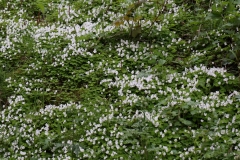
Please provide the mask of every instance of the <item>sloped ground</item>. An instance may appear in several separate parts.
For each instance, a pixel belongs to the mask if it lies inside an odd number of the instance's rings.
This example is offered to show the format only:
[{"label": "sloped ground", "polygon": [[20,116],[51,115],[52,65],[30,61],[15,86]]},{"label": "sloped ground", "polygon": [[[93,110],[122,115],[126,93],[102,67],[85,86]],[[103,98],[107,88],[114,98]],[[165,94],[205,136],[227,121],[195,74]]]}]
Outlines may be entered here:
[{"label": "sloped ground", "polygon": [[11,159],[147,159],[240,159],[239,126],[240,121],[239,110],[240,101],[239,64],[239,5],[237,1],[214,1],[209,4],[203,1],[194,2],[168,1],[112,1],[108,0],[82,1],[28,1],[24,2],[6,1],[1,1],[0,28],[0,62],[2,69],[0,83],[1,114],[0,119],[0,157]]}]

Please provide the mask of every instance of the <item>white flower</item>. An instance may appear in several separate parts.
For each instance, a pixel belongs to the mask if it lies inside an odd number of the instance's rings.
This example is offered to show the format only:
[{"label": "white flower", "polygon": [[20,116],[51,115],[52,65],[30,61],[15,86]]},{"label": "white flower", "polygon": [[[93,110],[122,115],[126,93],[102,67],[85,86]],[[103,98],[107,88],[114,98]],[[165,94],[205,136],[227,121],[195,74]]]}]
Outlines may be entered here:
[{"label": "white flower", "polygon": [[21,156],[22,155],[26,155],[26,152],[20,151]]},{"label": "white flower", "polygon": [[37,129],[35,133],[37,136],[41,133],[41,132],[42,131]]}]

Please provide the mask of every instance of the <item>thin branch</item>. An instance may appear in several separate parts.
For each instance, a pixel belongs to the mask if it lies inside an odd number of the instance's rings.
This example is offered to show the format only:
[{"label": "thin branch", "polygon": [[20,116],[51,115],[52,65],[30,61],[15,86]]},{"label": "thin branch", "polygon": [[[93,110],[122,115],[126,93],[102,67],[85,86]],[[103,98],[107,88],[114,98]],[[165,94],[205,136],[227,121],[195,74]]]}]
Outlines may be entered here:
[{"label": "thin branch", "polygon": [[[158,13],[153,22],[152,21],[150,28],[149,26],[150,31],[149,29],[149,35],[151,31],[154,24],[157,20],[161,14],[162,14],[165,9],[167,2],[167,0],[165,0],[164,3],[164,4],[161,10],[160,9],[158,4]],[[158,3],[158,2],[157,1],[157,3]]]}]

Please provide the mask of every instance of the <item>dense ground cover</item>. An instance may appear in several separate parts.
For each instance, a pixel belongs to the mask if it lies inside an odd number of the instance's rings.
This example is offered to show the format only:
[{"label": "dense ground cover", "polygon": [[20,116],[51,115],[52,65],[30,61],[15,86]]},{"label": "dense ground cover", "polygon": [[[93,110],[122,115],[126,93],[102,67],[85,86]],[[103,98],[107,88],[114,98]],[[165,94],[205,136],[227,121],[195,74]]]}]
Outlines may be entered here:
[{"label": "dense ground cover", "polygon": [[240,136],[239,132],[240,120],[239,110],[240,100],[240,36],[239,32],[240,20],[240,2],[236,0],[225,1],[219,0],[208,1],[200,0],[196,1],[166,0],[139,1],[125,0],[86,0],[74,1],[56,0],[52,1],[44,0],[32,1],[1,0],[0,5],[0,99],[0,157],[10,159],[143,159],[148,160],[157,159],[240,159]]}]

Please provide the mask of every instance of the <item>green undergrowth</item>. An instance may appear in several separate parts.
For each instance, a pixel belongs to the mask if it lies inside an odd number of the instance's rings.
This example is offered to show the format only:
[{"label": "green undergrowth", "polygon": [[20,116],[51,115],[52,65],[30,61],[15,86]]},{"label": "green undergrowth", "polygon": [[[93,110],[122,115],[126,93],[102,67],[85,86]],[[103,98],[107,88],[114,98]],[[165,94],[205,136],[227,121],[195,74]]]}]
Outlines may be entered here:
[{"label": "green undergrowth", "polygon": [[240,99],[240,51],[239,46],[240,2],[236,0],[224,1],[220,0],[208,1],[155,0],[151,1],[145,0],[140,1],[114,0],[51,1],[45,0],[11,1],[1,0],[0,5],[0,134],[0,158],[15,159],[127,159],[135,160],[171,159],[222,159],[227,160],[240,159],[239,111]]}]

